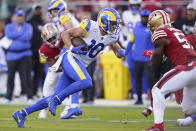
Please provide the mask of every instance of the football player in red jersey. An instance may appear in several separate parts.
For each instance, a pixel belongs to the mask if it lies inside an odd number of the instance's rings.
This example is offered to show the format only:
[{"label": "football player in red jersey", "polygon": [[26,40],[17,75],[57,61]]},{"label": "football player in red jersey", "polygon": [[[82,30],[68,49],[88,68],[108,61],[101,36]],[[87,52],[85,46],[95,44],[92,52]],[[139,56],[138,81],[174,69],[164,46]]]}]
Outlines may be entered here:
[{"label": "football player in red jersey", "polygon": [[[196,88],[185,88],[183,91],[183,96],[184,94],[182,102],[182,108],[186,118],[177,119],[177,125],[180,126],[189,126],[193,124],[196,120],[196,98],[195,94],[196,92]],[[193,34],[189,35],[188,34],[186,38],[189,40],[189,41],[193,47],[196,52],[196,25],[195,23],[194,30],[194,36]]]},{"label": "football player in red jersey", "polygon": [[161,10],[156,10],[151,13],[149,17],[148,24],[149,30],[151,31],[152,35],[152,40],[155,46],[155,49],[151,57],[151,65],[154,69],[155,68],[160,65],[161,62],[164,55],[168,57],[174,67],[174,68],[164,74],[164,76],[154,85],[152,89],[153,103],[154,122],[154,126],[146,130],[147,131],[165,131],[164,124],[163,126],[163,121],[165,106],[165,99],[169,94],[174,92],[183,88],[191,89],[192,88],[196,88],[196,83],[194,82],[196,79],[196,52],[194,51],[192,46],[181,31],[176,29],[172,27],[170,23],[170,19],[168,15],[165,11]]},{"label": "football player in red jersey", "polygon": [[[196,88],[185,88],[184,90],[180,90],[175,92],[176,100],[176,101],[178,104],[182,104],[182,109],[185,114],[185,118],[183,118],[177,119],[177,125],[180,126],[188,126],[192,125],[195,120],[196,122],[196,98],[195,94],[196,92]],[[193,34],[191,34],[186,36],[186,38],[190,43],[193,47],[196,52],[196,40],[195,36],[196,36],[196,31],[194,36]],[[147,108],[142,112],[145,117],[149,116],[152,112],[152,107],[150,106],[151,107]],[[146,50],[143,52],[143,56],[150,57],[153,51],[154,50]],[[161,66],[167,66],[168,69],[168,66],[164,64],[166,63],[162,63],[163,65]],[[195,30],[196,30],[196,24],[195,26]],[[169,67],[170,69],[172,68],[170,67]],[[184,93],[184,98],[183,96]]]}]

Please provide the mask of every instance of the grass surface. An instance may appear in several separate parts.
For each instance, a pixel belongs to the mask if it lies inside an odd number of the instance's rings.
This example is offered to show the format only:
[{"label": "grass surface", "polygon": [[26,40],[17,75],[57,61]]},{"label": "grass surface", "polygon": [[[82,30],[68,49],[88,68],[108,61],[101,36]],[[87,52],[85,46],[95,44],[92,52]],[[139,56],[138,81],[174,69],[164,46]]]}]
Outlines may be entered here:
[{"label": "grass surface", "polygon": [[[144,108],[140,107],[100,107],[94,106],[90,107],[82,107],[83,115],[74,119],[67,120],[63,120],[59,119],[60,112],[64,109],[62,106],[58,108],[57,112],[57,116],[54,117],[49,114],[47,119],[37,119],[38,112],[32,114],[28,116],[25,122],[26,129],[17,128],[15,121],[11,117],[13,112],[20,109],[24,108],[24,106],[4,105],[0,105],[0,131],[57,131],[141,131],[152,126],[153,124],[153,115],[147,118],[143,117],[141,113]],[[177,127],[176,123],[176,119],[184,116],[180,108],[167,108],[165,114],[165,126],[168,131],[196,131],[196,124],[190,127]]]}]

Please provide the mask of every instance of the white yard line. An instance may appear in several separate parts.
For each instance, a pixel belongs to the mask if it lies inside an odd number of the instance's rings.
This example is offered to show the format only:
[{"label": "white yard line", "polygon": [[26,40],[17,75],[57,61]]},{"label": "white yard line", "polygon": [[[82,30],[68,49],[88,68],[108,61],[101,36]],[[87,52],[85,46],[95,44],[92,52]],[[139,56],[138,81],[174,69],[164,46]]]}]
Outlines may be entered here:
[{"label": "white yard line", "polygon": [[[52,118],[41,119],[35,118],[27,118],[27,120],[44,120],[55,121],[53,120],[58,121],[103,121],[111,123],[134,123],[149,122],[153,122],[153,120],[124,120],[126,119],[122,120],[102,120],[98,117],[94,117],[96,118],[83,118],[77,119],[79,118],[75,119],[67,119],[63,120],[59,118],[60,119]],[[11,121],[14,119],[12,118],[0,118],[0,120]],[[168,120],[163,120],[166,122],[174,122],[177,120],[166,119]]]}]

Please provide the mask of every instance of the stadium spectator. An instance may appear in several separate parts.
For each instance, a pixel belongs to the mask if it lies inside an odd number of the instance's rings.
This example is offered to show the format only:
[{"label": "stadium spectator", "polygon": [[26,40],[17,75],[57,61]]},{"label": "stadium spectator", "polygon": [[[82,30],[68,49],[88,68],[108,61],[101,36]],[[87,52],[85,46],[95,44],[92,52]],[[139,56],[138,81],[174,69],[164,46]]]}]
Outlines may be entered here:
[{"label": "stadium spectator", "polygon": [[142,56],[143,51],[146,50],[150,50],[154,49],[154,46],[151,40],[151,34],[149,30],[147,28],[148,17],[150,13],[150,11],[148,10],[142,10],[140,14],[141,16],[141,22],[138,22],[134,28],[133,27],[133,32],[134,40],[132,44],[134,44],[132,50],[133,67],[135,79],[136,90],[138,98],[135,104],[143,104],[144,100],[142,103],[142,77],[145,72],[148,86],[149,87],[151,91],[151,89],[153,85],[153,78],[149,63],[150,63],[150,59],[146,57]]},{"label": "stadium spectator", "polygon": [[[141,21],[141,18],[139,13],[141,5],[142,4],[140,0],[130,0],[129,3],[129,10],[127,10],[122,13],[122,17],[124,25],[126,26],[127,32],[126,31],[127,37],[126,35],[127,43],[127,49],[128,49],[126,58],[127,60],[129,70],[131,78],[131,87],[134,101],[136,102],[138,98],[136,91],[135,82],[135,78],[133,68],[132,51],[132,45],[134,44],[130,44],[134,41],[133,33],[133,29],[135,26],[137,22]],[[144,90],[143,92],[147,92],[147,84],[146,79],[144,74],[143,76],[143,80],[142,82]],[[144,94],[143,96],[145,96]],[[122,35],[121,36],[122,38]]]},{"label": "stadium spectator", "polygon": [[32,15],[30,19],[27,21],[32,25],[33,31],[33,35],[31,41],[32,58],[33,65],[32,69],[33,68],[34,75],[33,76],[33,96],[36,96],[40,81],[44,76],[44,66],[41,62],[40,64],[39,52],[38,51],[40,47],[42,44],[41,31],[42,27],[44,24],[44,22],[42,18],[42,6],[38,5],[33,5],[32,10]]},{"label": "stadium spectator", "polygon": [[31,47],[30,40],[32,36],[32,26],[24,21],[25,17],[25,12],[23,9],[19,8],[15,10],[14,22],[11,23],[6,25],[5,32],[5,36],[12,40],[7,50],[6,57],[8,69],[8,75],[7,88],[6,101],[4,101],[8,103],[11,101],[14,87],[14,82],[15,72],[18,71],[20,76],[22,91],[21,90],[21,95],[23,95],[27,94],[29,102],[30,103],[32,103],[32,90],[31,85],[32,85],[30,77],[31,67],[31,59],[32,53],[30,49]]},{"label": "stadium spectator", "polygon": [[173,24],[174,27],[183,31],[185,35],[193,34],[194,26],[196,18],[196,7],[195,5],[191,3],[192,4],[188,4],[186,8],[186,16],[184,18],[176,20]]}]

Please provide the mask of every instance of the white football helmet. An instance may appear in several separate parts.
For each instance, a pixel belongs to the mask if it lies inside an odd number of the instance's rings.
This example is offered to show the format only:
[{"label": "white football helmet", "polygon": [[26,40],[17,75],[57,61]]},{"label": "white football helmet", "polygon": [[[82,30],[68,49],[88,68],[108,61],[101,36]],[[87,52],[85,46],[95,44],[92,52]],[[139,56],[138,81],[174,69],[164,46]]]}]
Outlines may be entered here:
[{"label": "white football helmet", "polygon": [[45,25],[44,26],[42,30],[41,36],[44,42],[48,45],[53,48],[57,47],[57,49],[60,45],[60,33],[54,23],[48,23]]}]

